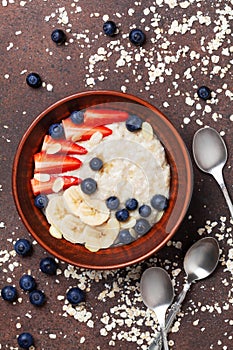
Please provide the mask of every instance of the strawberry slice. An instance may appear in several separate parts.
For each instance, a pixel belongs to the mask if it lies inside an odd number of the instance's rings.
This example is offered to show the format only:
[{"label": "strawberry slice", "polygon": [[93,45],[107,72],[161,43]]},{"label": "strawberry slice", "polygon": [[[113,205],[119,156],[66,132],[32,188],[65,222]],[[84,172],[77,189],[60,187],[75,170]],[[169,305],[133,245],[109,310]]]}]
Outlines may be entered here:
[{"label": "strawberry slice", "polygon": [[35,178],[31,179],[31,184],[33,193],[35,196],[41,193],[45,194],[49,194],[54,192],[53,189],[54,184],[57,179],[62,179],[63,181],[63,185],[61,189],[64,190],[73,185],[78,185],[81,183],[81,179],[71,176],[62,176],[58,177],[54,176],[50,176],[50,179],[47,181],[40,181]]},{"label": "strawberry slice", "polygon": [[44,151],[48,154],[54,154],[58,153],[69,154],[78,154],[82,155],[87,153],[87,150],[83,147],[73,142],[65,140],[57,140],[53,139],[50,135],[45,135],[42,147],[42,151]]},{"label": "strawberry slice", "polygon": [[96,126],[100,126],[117,122],[122,122],[126,120],[129,116],[130,115],[126,112],[117,110],[105,109],[95,109],[91,108],[93,109],[87,109],[84,114],[84,121],[85,125],[96,127]]},{"label": "strawberry slice", "polygon": [[35,172],[38,173],[38,172],[45,173],[61,173],[63,172],[75,170],[79,168],[82,164],[82,162],[78,159],[77,158],[60,154],[58,155],[51,155],[47,154],[44,152],[40,152],[34,155],[35,168]]},{"label": "strawberry slice", "polygon": [[94,128],[93,126],[87,126],[83,124],[79,125],[72,122],[71,118],[67,118],[62,120],[64,130],[66,139],[73,142],[80,141],[88,140],[94,133],[98,131],[102,133],[103,137],[110,135],[112,132],[112,130],[104,126],[99,126]]}]

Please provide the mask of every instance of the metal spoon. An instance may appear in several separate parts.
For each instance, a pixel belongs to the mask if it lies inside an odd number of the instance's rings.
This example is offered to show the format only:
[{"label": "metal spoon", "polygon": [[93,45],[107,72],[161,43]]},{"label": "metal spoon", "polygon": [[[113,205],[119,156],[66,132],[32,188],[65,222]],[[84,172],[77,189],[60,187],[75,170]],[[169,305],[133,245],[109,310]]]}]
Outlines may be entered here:
[{"label": "metal spoon", "polygon": [[222,191],[225,198],[231,214],[232,219],[233,217],[233,205],[228,192],[226,186],[224,182],[222,170],[227,160],[227,149],[225,144],[222,138],[219,134],[215,129],[209,127],[205,127],[198,130],[195,134],[193,140],[193,153],[194,159],[198,167],[204,172],[211,174],[215,179],[218,183]]},{"label": "metal spoon", "polygon": [[151,309],[155,312],[160,326],[162,336],[163,344],[165,350],[169,350],[167,340],[165,329],[165,316],[167,309],[171,303],[174,297],[174,291],[172,283],[170,278],[168,274],[164,269],[157,267],[151,267],[144,271],[141,278],[140,284],[140,288],[143,301],[146,306]]},{"label": "metal spoon", "polygon": [[[219,246],[215,238],[210,237],[206,237],[199,240],[194,244],[190,247],[185,256],[184,261],[184,269],[186,273],[187,283],[184,284],[183,289],[177,298],[177,300],[172,306],[170,310],[166,319],[165,326],[166,333],[170,328],[177,314],[179,313],[181,305],[185,297],[188,290],[193,282],[208,277],[215,269],[218,263],[219,257]],[[159,332],[157,336],[149,346],[149,350],[160,350],[162,347],[161,339],[161,335]]]}]

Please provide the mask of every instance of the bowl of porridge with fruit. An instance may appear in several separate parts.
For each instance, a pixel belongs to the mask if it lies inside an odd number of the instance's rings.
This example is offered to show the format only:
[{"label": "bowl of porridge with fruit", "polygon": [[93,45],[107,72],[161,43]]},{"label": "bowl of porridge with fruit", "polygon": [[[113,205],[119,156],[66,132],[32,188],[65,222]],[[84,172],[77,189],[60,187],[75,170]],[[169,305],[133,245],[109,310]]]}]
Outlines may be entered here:
[{"label": "bowl of porridge with fruit", "polygon": [[165,245],[176,232],[184,217],[188,208],[192,193],[192,168],[188,152],[183,141],[169,120],[152,105],[134,96],[112,91],[94,91],[74,94],[63,99],[49,107],[36,118],[23,136],[16,153],[13,168],[13,193],[17,209],[27,229],[43,248],[60,259],[77,266],[96,269],[107,269],[124,267],[138,262],[155,253]]}]

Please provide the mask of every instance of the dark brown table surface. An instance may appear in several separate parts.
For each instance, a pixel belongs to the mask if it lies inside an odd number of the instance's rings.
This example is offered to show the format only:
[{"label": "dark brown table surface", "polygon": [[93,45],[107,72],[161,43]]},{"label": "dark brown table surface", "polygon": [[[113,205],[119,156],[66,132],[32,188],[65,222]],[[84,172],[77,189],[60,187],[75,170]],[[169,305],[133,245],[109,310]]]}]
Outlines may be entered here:
[{"label": "dark brown table surface", "polygon": [[[11,187],[11,175],[14,156],[19,142],[25,131],[40,112],[59,99],[76,92],[107,89],[126,92],[140,97],[154,105],[163,112],[176,128],[187,145],[193,162],[191,148],[193,135],[201,126],[212,126],[222,135],[228,147],[229,157],[223,172],[229,192],[233,199],[232,98],[232,50],[232,4],[230,0],[195,1],[191,0],[119,1],[62,0],[58,2],[33,0],[19,1],[2,0],[0,6],[1,22],[0,39],[1,53],[0,68],[1,90],[1,160],[0,277],[0,289],[10,283],[17,287],[19,299],[13,304],[0,300],[0,349],[17,349],[17,336],[23,332],[29,332],[34,336],[36,349],[50,350],[55,349],[66,350],[146,349],[154,334],[157,323],[153,312],[147,310],[140,297],[139,284],[142,271],[149,266],[160,266],[165,268],[174,280],[176,296],[181,290],[184,282],[183,257],[192,243],[205,236],[216,237],[221,249],[220,261],[213,276],[193,284],[174,326],[168,336],[170,348],[176,350],[204,349],[229,350],[233,348],[233,289],[232,285],[233,257],[232,222],[229,211],[219,187],[211,176],[201,172],[194,164],[194,187],[192,200],[185,219],[171,242],[157,254],[137,265],[113,271],[91,271],[74,267],[60,261],[58,275],[50,278],[39,270],[40,259],[48,255],[33,239],[22,224],[14,204]],[[42,308],[37,308],[30,304],[26,293],[20,290],[18,283],[20,276],[29,272],[36,278],[39,288],[45,291],[48,300]],[[86,303],[74,309],[65,300],[66,289],[77,285],[86,290]],[[33,255],[24,259],[14,253],[13,244],[18,238],[26,238],[33,242]],[[128,41],[128,34],[133,27],[141,28],[146,34],[147,41],[142,48],[135,47]],[[50,36],[53,28],[63,28],[67,33],[67,43],[59,48],[51,40]],[[119,28],[119,34],[112,38],[106,37],[101,29],[106,18],[114,20]],[[44,83],[40,89],[32,89],[24,82],[28,72],[38,72]],[[197,97],[197,87],[206,84],[212,91],[212,99],[206,102]]]}]

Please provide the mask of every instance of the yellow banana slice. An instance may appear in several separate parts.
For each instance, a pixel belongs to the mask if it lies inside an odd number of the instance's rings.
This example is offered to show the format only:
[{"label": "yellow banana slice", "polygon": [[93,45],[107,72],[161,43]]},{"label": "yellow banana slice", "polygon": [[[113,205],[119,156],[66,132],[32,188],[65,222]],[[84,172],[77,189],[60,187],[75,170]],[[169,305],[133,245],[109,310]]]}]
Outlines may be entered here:
[{"label": "yellow banana slice", "polygon": [[105,203],[99,200],[91,200],[87,202],[81,202],[78,208],[77,209],[77,213],[76,215],[80,217],[81,221],[82,221],[86,224],[92,226],[98,226],[102,224],[107,221],[110,215],[110,211],[106,207]]},{"label": "yellow banana slice", "polygon": [[65,216],[67,213],[67,209],[65,208],[64,201],[62,196],[55,196],[49,200],[48,204],[45,210],[45,214],[49,223],[53,226],[59,230],[61,221]]},{"label": "yellow banana slice", "polygon": [[51,225],[49,229],[49,231],[52,237],[59,239],[63,238],[62,237],[62,234],[60,230],[55,227],[56,226]]},{"label": "yellow banana slice", "polygon": [[72,186],[70,187],[64,191],[63,195],[65,207],[66,207],[68,211],[77,216],[78,216],[78,209],[83,199],[80,188],[80,186]]},{"label": "yellow banana slice", "polygon": [[85,224],[77,217],[73,215],[69,214],[64,217],[64,218],[61,222],[60,226],[60,230],[62,233],[64,238],[68,241],[72,243],[78,243],[83,244],[85,241],[85,236],[84,232]]}]

